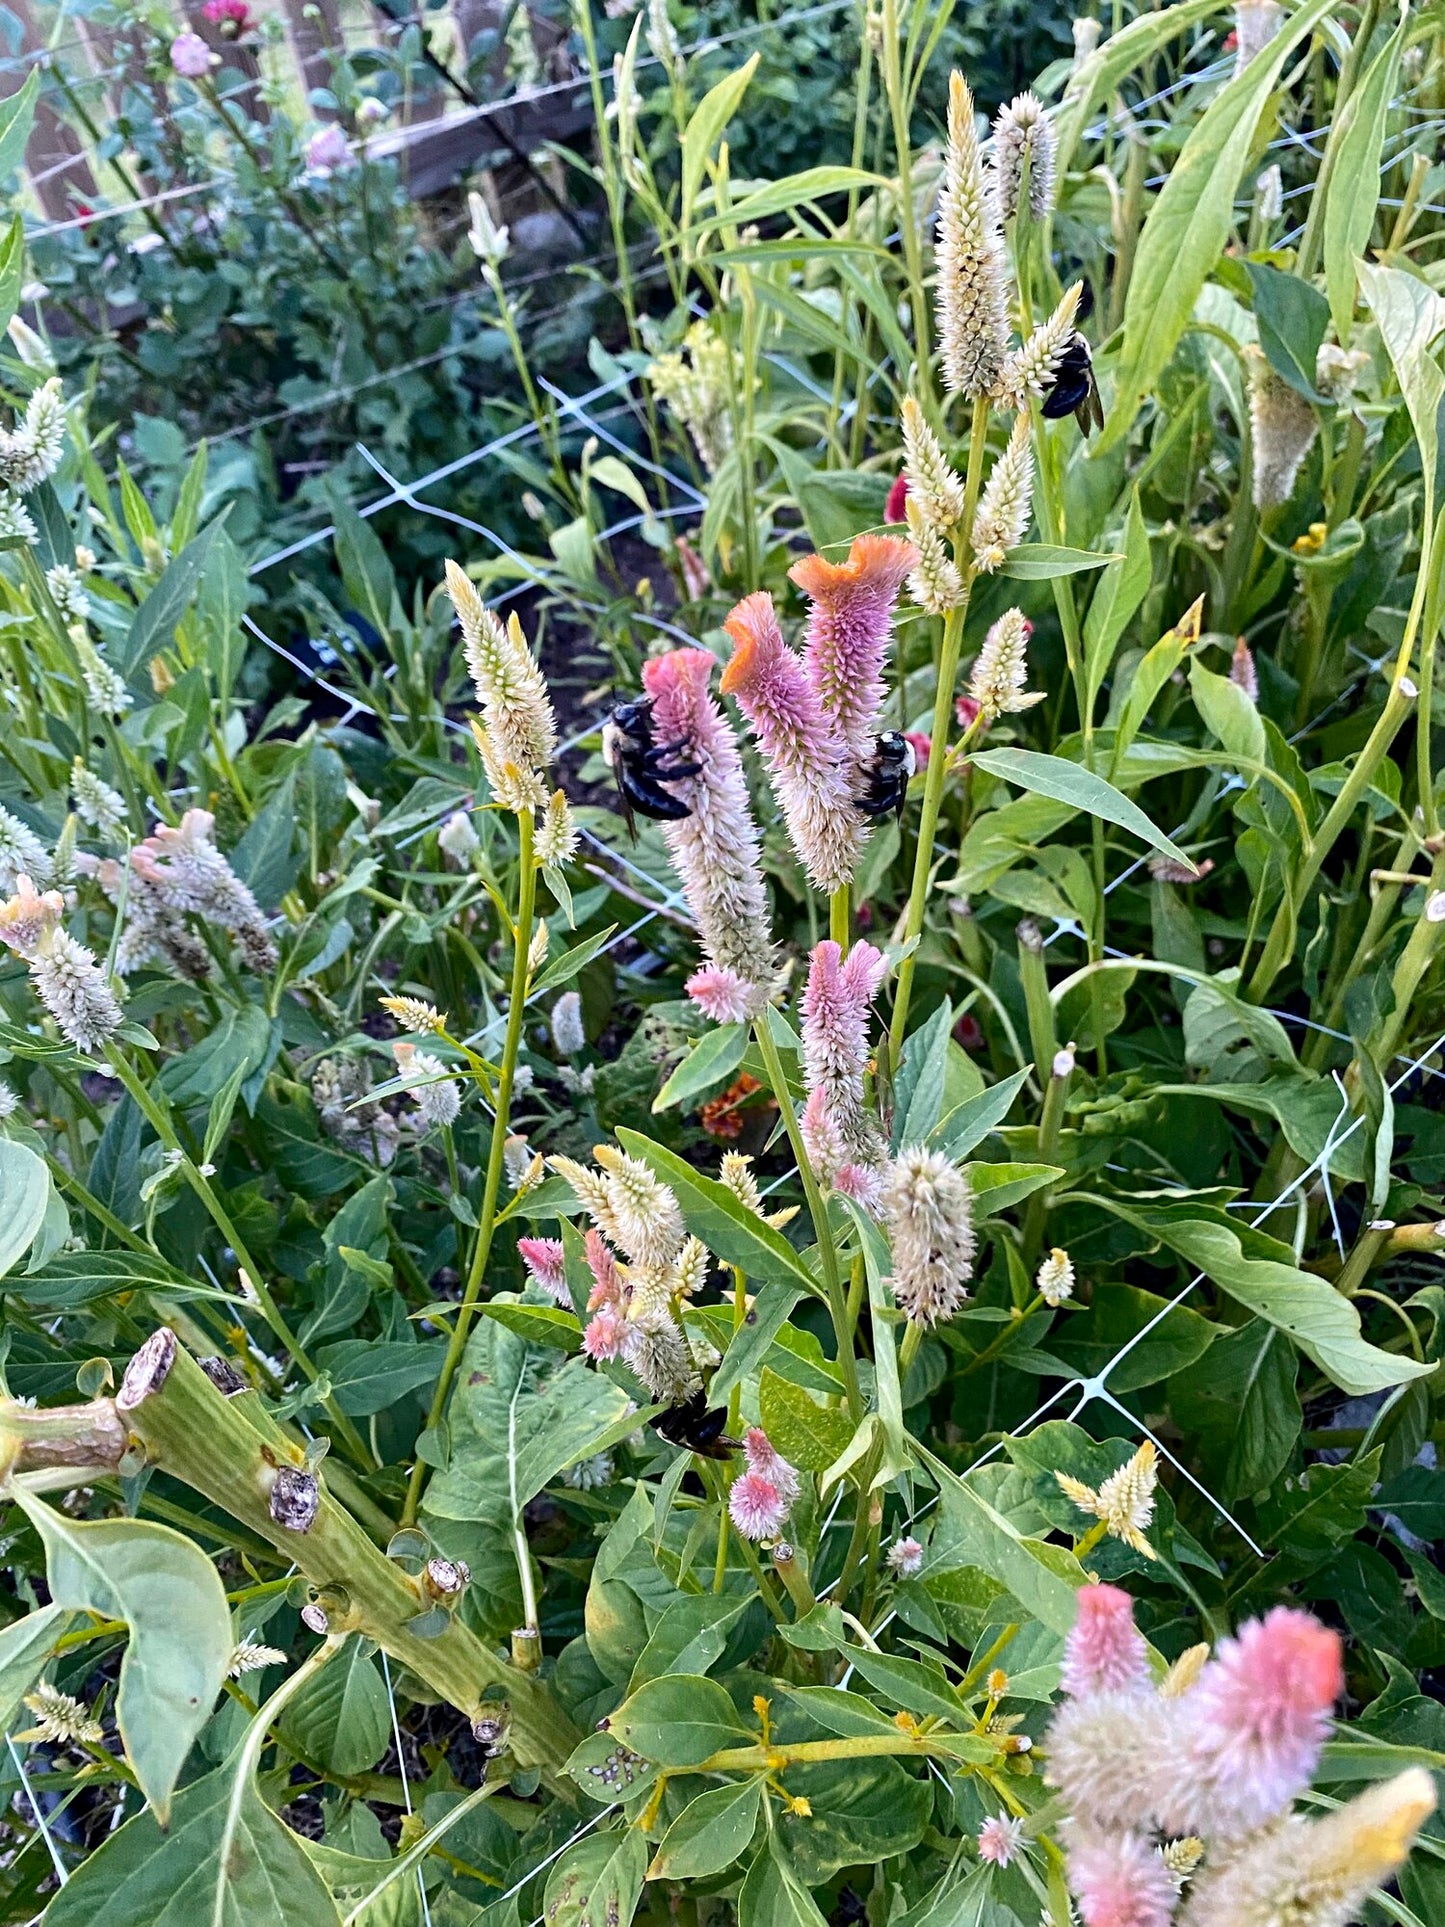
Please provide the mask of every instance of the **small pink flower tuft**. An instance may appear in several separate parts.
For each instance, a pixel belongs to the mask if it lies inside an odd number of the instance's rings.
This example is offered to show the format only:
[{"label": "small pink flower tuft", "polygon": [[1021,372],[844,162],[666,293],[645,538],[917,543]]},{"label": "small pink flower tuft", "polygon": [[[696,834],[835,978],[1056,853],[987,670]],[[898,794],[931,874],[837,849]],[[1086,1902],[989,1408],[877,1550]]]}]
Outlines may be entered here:
[{"label": "small pink flower tuft", "polygon": [[1083,1927],[1167,1927],[1175,1908],[1177,1889],[1162,1856],[1141,1836],[1131,1833],[1085,1838],[1073,1846],[1069,1861],[1071,1881],[1078,1896]]},{"label": "small pink flower tuft", "polygon": [[590,1227],[585,1235],[584,1246],[586,1259],[595,1281],[587,1302],[587,1311],[593,1312],[604,1306],[619,1307],[622,1301],[622,1285],[613,1251],[595,1227]]},{"label": "small pink flower tuft", "polygon": [[305,145],[305,163],[308,171],[321,175],[327,175],[354,165],[354,156],[344,131],[338,124],[332,123],[315,131]]},{"label": "small pink flower tuft", "polygon": [[[928,733],[920,731],[908,731],[903,733],[905,740],[913,750],[916,770],[921,771],[925,770],[931,755],[932,739]],[[965,699],[959,698],[960,703]]]},{"label": "small pink flower tuft", "polygon": [[912,1578],[922,1570],[924,1551],[922,1544],[910,1535],[897,1540],[889,1550],[887,1557],[890,1566],[900,1578]]},{"label": "small pink flower tuft", "polygon": [[571,1310],[571,1299],[565,1276],[564,1248],[560,1240],[530,1237],[518,1238],[517,1248],[531,1279],[561,1307]]},{"label": "small pink flower tuft", "polygon": [[981,1859],[1005,1868],[1021,1851],[1023,1840],[1023,1823],[1020,1819],[1001,1816],[991,1816],[984,1823],[976,1840]]},{"label": "small pink flower tuft", "polygon": [[1332,1708],[1344,1687],[1340,1636],[1307,1613],[1280,1606],[1260,1620],[1248,1621],[1234,1638],[1221,1642],[1195,1687],[1180,1702],[1189,1760],[1201,1790],[1207,1788],[1214,1833],[1239,1835],[1280,1814],[1309,1783],[1328,1733]]},{"label": "small pink flower tuft", "polygon": [[750,809],[736,735],[707,689],[716,661],[705,649],[679,649],[645,664],[642,680],[653,703],[653,724],[658,742],[686,744],[684,759],[701,765],[696,776],[672,780],[670,790],[690,807],[687,818],[662,824],[662,833],[698,927],[706,966],[689,985],[689,992],[707,1013],[727,1012],[716,1021],[737,1021],[758,1015],[767,1005],[777,971],[768,922],[768,902],[761,864],[761,838]]},{"label": "small pink flower tuft", "polygon": [[789,571],[790,578],[812,602],[804,654],[808,676],[819,696],[824,713],[834,719],[848,753],[860,763],[872,755],[884,690],[883,666],[891,634],[892,614],[900,589],[919,558],[910,542],[891,536],[865,534],[853,539],[847,561],[835,565],[816,555],[801,558]]},{"label": "small pink flower tuft", "polygon": [[596,1362],[614,1360],[621,1356],[629,1328],[618,1307],[608,1304],[597,1311],[584,1330],[582,1341],[582,1350]]},{"label": "small pink flower tuft", "polygon": [[808,1093],[802,1121],[803,1137],[816,1173],[824,1184],[833,1188],[843,1165],[878,1166],[886,1148],[880,1131],[864,1107],[864,1081],[869,1058],[868,1033],[871,1005],[887,968],[885,955],[864,940],[857,943],[844,961],[838,943],[825,939],[814,948],[802,1004],[802,1037],[805,1083]]},{"label": "small pink flower tuft", "polygon": [[842,743],[835,721],[824,712],[820,688],[784,640],[770,594],[758,591],[736,605],[724,625],[735,649],[721,679],[721,692],[734,695],[755,733],[796,852],[816,887],[830,893],[851,879],[866,837],[864,822],[853,803],[854,779],[844,760]]},{"label": "small pink flower tuft", "polygon": [[890,487],[885,507],[884,522],[891,524],[902,524],[905,518],[905,508],[908,492],[907,473],[900,473]]},{"label": "small pink flower tuft", "polygon": [[192,32],[183,32],[172,41],[169,52],[173,72],[184,78],[197,79],[208,73],[213,61],[212,50],[200,36]]},{"label": "small pink flower tuft", "polygon": [[1149,1679],[1145,1642],[1134,1624],[1132,1598],[1120,1588],[1105,1584],[1083,1586],[1077,1594],[1077,1617],[1066,1644],[1061,1676],[1063,1691],[1076,1698],[1100,1692],[1147,1686]]},{"label": "small pink flower tuft", "polygon": [[778,1537],[792,1507],[774,1484],[759,1472],[747,1471],[734,1482],[729,1497],[729,1511],[736,1528],[743,1537],[755,1542],[767,1541]]},{"label": "small pink flower tuft", "polygon": [[748,1471],[757,1474],[771,1483],[789,1508],[795,1503],[801,1489],[801,1483],[797,1470],[781,1456],[761,1428],[753,1427],[746,1432],[744,1450]]}]

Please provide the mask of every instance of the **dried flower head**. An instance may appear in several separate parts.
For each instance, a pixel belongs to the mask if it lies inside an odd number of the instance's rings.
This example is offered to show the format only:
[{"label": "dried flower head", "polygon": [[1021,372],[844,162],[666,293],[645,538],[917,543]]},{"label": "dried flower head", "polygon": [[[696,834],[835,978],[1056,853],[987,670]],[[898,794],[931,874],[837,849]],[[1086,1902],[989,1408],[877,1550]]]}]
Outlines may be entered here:
[{"label": "dried flower head", "polygon": [[1075,1285],[1075,1269],[1066,1249],[1054,1247],[1040,1265],[1036,1277],[1036,1286],[1045,1303],[1056,1308],[1072,1297]]},{"label": "dried flower head", "polygon": [[971,537],[976,568],[986,575],[997,571],[1005,562],[1009,552],[1023,540],[1030,520],[1033,464],[1030,442],[1030,418],[1026,412],[1018,413],[1009,442],[992,469],[978,506]]},{"label": "dried flower head", "polygon": [[287,1663],[287,1654],[280,1649],[259,1643],[248,1636],[240,1640],[233,1650],[227,1670],[227,1678],[239,1679],[250,1673]]},{"label": "dried flower head", "polygon": [[61,1691],[48,1682],[42,1681],[33,1692],[24,1697],[23,1704],[38,1717],[36,1726],[14,1736],[18,1742],[39,1742],[57,1745],[97,1745],[103,1740],[104,1730],[100,1722],[93,1719],[85,1705],[74,1697]]},{"label": "dried flower head", "polygon": [[1301,466],[1313,443],[1319,426],[1313,407],[1274,371],[1262,351],[1250,343],[1244,351],[1248,374],[1253,463],[1252,495],[1255,506],[1261,512],[1281,505],[1291,498]]},{"label": "dried flower head", "polygon": [[432,1004],[422,999],[404,995],[379,998],[380,1005],[392,1015],[405,1032],[416,1034],[440,1033],[445,1029],[446,1017]]},{"label": "dried flower head", "polygon": [[1073,20],[1071,24],[1074,53],[1074,63],[1076,67],[1089,58],[1097,48],[1101,34],[1101,23],[1096,17],[1081,17]]},{"label": "dried flower head", "polygon": [[1005,713],[1020,713],[1043,700],[1043,692],[1027,692],[1027,641],[1031,628],[1019,609],[1013,608],[1006,611],[989,629],[970,674],[970,694],[979,707],[979,719],[985,725]]},{"label": "dried flower head", "polygon": [[1337,405],[1345,404],[1353,393],[1359,376],[1370,364],[1370,356],[1366,350],[1346,350],[1331,342],[1323,342],[1317,352],[1315,371],[1315,387]]},{"label": "dried flower head", "polygon": [[777,974],[761,860],[761,837],[752,815],[736,736],[707,688],[716,663],[709,651],[683,649],[652,660],[644,666],[643,683],[653,703],[653,724],[659,741],[686,743],[688,760],[699,764],[698,774],[672,782],[671,791],[689,806],[686,818],[663,824],[663,836],[699,932],[705,965],[688,981],[688,994],[718,1022],[745,1021],[766,1008]]},{"label": "dried flower head", "polygon": [[1103,1481],[1096,1490],[1068,1473],[1054,1472],[1059,1487],[1076,1506],[1102,1520],[1109,1535],[1117,1538],[1151,1561],[1157,1556],[1144,1534],[1153,1517],[1154,1495],[1158,1483],[1157,1450],[1152,1441],[1146,1439],[1127,1463]]},{"label": "dried flower head", "polygon": [[914,1145],[903,1150],[888,1168],[881,1204],[891,1244],[894,1295],[910,1321],[927,1326],[953,1317],[967,1298],[976,1248],[970,1188],[965,1174],[942,1153]]},{"label": "dried flower head", "polygon": [[268,973],[276,967],[278,954],[256,898],[214,843],[214,816],[206,810],[186,810],[178,826],[161,825],[131,852],[130,863],[135,876],[152,891],[160,907],[179,916],[192,915],[233,935],[247,964],[260,975]]},{"label": "dried flower head", "polygon": [[904,400],[901,413],[905,466],[902,480],[904,487],[894,515],[892,499],[885,520],[903,520],[907,498],[914,496],[927,523],[942,532],[952,528],[962,517],[964,502],[964,484],[945,455],[918,402],[911,395]]},{"label": "dried flower head", "polygon": [[1028,167],[1028,206],[1035,220],[1045,220],[1052,207],[1054,182],[1056,140],[1053,128],[1037,96],[1028,90],[1000,108],[994,123],[994,161],[1001,215],[1006,220],[1014,216],[1018,207],[1025,163]]},{"label": "dried flower head", "polygon": [[951,73],[943,191],[939,203],[936,247],[937,323],[946,392],[976,399],[992,393],[1006,360],[1008,332],[1006,266],[995,183],[985,175],[976,128],[973,97],[961,74]]}]

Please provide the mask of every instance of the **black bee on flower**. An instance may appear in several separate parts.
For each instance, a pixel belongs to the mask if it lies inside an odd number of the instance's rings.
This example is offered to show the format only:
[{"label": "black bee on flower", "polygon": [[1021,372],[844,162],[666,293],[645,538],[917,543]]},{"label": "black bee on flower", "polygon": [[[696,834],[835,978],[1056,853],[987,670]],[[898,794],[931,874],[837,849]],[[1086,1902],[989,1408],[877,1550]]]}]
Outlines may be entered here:
[{"label": "black bee on flower", "polygon": [[[1104,415],[1095,380],[1089,346],[1082,334],[1074,332],[1058,364],[1054,379],[1043,400],[1042,413],[1047,419],[1060,420],[1072,412],[1082,433],[1087,438],[1093,428],[1104,429]],[[1081,321],[1088,318],[1093,306],[1092,292],[1086,281],[1076,317]]]},{"label": "black bee on flower", "polygon": [[741,1449],[741,1441],[725,1435],[727,1412],[720,1408],[709,1410],[705,1392],[699,1390],[686,1400],[659,1413],[649,1421],[650,1425],[671,1443],[705,1457],[724,1461]]},{"label": "black bee on flower", "polygon": [[617,703],[602,730],[602,756],[613,773],[629,832],[636,840],[635,815],[662,821],[681,821],[691,813],[690,804],[665,787],[701,772],[699,762],[674,760],[690,746],[684,741],[662,746],[655,741],[652,698],[639,696]]},{"label": "black bee on flower", "polygon": [[916,769],[916,756],[912,744],[898,731],[886,731],[877,736],[873,756],[860,767],[865,786],[854,798],[855,805],[866,817],[877,818],[893,813],[896,819],[901,820],[908,784]]}]

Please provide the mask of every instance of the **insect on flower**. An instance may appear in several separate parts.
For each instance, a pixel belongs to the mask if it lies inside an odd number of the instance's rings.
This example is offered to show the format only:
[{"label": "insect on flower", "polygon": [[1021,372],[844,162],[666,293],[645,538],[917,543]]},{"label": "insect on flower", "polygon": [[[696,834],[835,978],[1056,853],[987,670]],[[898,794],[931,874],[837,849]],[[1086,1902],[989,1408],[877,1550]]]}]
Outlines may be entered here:
[{"label": "insect on flower", "polygon": [[741,1448],[741,1442],[725,1434],[727,1415],[724,1409],[708,1409],[705,1391],[699,1390],[686,1400],[670,1407],[650,1420],[650,1425],[671,1443],[707,1458],[726,1460]]},{"label": "insect on flower", "polygon": [[[1047,419],[1060,420],[1072,412],[1082,433],[1087,438],[1093,427],[1104,428],[1104,416],[1095,381],[1090,348],[1082,334],[1075,331],[1059,360],[1053,382],[1045,396],[1041,412]],[[1081,322],[1092,312],[1093,302],[1092,292],[1086,281],[1077,309],[1077,317]]]},{"label": "insect on flower", "polygon": [[673,761],[690,746],[684,741],[662,746],[655,741],[652,698],[640,697],[617,703],[602,731],[602,755],[613,772],[629,831],[635,840],[635,814],[662,821],[679,821],[690,815],[690,805],[663,786],[698,774],[701,766],[694,761]]},{"label": "insect on flower", "polygon": [[899,732],[887,731],[877,735],[874,755],[860,768],[866,785],[854,798],[855,806],[867,817],[878,818],[891,813],[901,822],[909,782],[917,767],[917,758],[912,744]]}]

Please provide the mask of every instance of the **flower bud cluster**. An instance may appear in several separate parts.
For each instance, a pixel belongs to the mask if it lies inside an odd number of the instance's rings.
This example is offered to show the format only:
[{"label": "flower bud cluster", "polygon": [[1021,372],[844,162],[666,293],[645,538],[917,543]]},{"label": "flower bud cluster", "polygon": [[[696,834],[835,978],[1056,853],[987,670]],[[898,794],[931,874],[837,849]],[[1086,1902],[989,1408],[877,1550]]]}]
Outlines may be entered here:
[{"label": "flower bud cluster", "polygon": [[122,1023],[122,1010],[94,953],[70,936],[60,924],[65,902],[58,890],[38,894],[29,875],[19,875],[15,894],[0,909],[0,941],[26,962],[35,991],[65,1038],[81,1052],[96,1052]]},{"label": "flower bud cluster", "polygon": [[731,358],[727,342],[709,319],[695,321],[685,333],[681,350],[658,353],[646,371],[653,393],[689,433],[705,471],[714,475],[734,444],[729,401]]},{"label": "flower bud cluster", "polygon": [[130,852],[127,875],[121,861],[82,859],[79,867],[94,875],[111,901],[123,909],[123,924],[114,964],[122,976],[153,963],[164,964],[197,981],[211,975],[211,955],[188,919],[233,936],[246,966],[261,976],[275,970],[278,953],[257,900],[214,842],[214,816],[208,811],[192,809],[185,812],[178,826],[161,825]]}]

